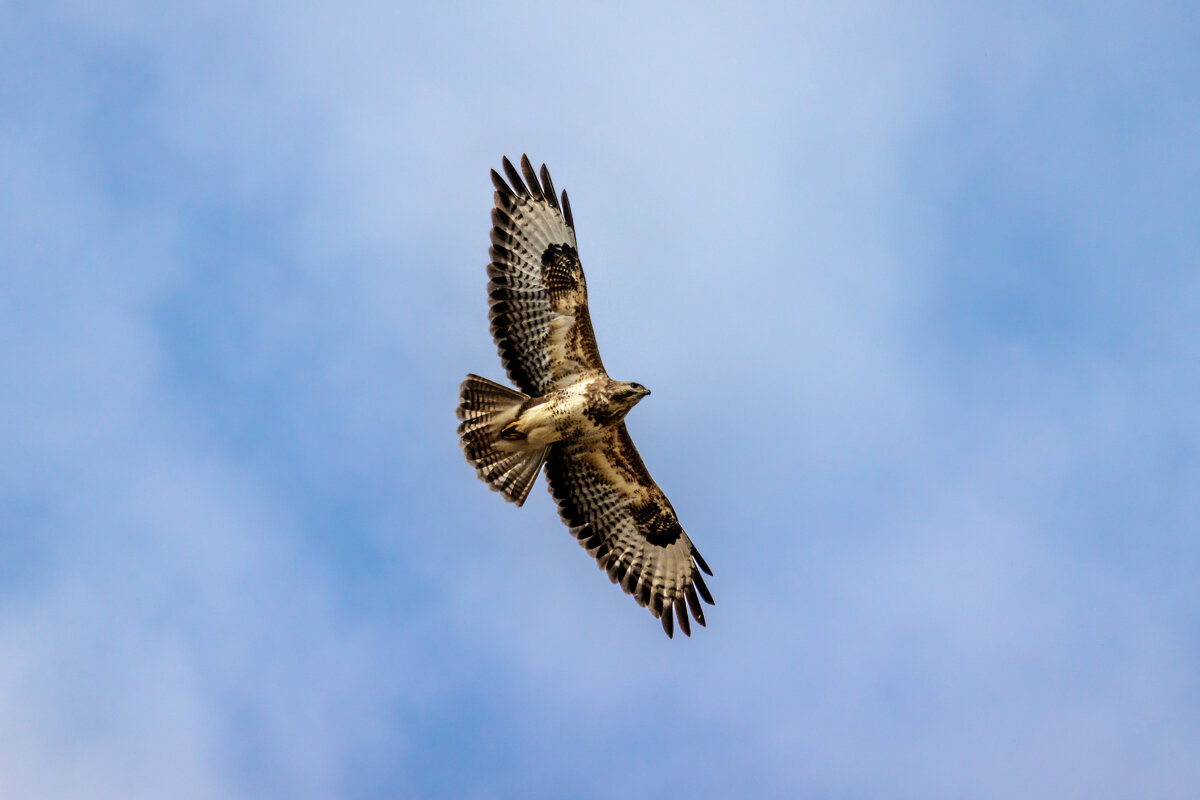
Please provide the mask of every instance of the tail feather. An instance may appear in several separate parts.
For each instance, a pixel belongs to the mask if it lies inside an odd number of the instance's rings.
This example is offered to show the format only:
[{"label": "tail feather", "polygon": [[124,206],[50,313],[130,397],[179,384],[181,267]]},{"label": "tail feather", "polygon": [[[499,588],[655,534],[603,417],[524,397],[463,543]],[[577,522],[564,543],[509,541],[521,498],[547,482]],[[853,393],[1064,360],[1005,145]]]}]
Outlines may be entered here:
[{"label": "tail feather", "polygon": [[500,440],[500,430],[519,415],[521,404],[529,398],[524,394],[475,375],[469,375],[460,387],[459,402],[456,413],[461,422],[457,430],[467,459],[475,468],[478,476],[492,489],[501,493],[506,499],[520,506],[526,499],[548,454],[549,448],[525,450],[498,449],[496,445]]}]

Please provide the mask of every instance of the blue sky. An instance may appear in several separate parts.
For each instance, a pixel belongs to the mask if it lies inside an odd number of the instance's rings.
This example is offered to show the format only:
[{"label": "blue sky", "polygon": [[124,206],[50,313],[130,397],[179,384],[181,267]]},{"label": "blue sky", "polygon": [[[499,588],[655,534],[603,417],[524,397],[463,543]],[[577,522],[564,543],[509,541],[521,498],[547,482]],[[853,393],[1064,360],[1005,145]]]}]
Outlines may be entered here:
[{"label": "blue sky", "polygon": [[[0,797],[25,798],[442,797],[1193,798],[1200,789],[1200,201],[1200,15],[1188,4],[608,4],[305,4],[17,3],[0,5],[0,676]],[[492,167],[528,151],[572,197],[597,333],[608,369],[654,390],[628,421],[643,456],[715,572],[709,628],[673,641],[599,572],[561,525],[543,489],[517,510],[480,485],[455,444],[453,402],[463,373],[502,374],[487,328],[484,285]]]}]

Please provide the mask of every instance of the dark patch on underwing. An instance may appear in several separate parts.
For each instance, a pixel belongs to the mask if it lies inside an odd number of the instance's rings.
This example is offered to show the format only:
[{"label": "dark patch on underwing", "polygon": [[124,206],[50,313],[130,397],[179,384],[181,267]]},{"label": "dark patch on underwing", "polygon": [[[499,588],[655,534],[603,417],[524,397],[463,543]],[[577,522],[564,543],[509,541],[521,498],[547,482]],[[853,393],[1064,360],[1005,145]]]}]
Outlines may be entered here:
[{"label": "dark patch on underwing", "polygon": [[663,547],[670,545],[677,541],[683,531],[673,511],[652,501],[643,504],[631,505],[630,510],[638,529],[652,545]]},{"label": "dark patch on underwing", "polygon": [[566,244],[555,244],[546,248],[542,255],[543,281],[550,295],[551,303],[556,311],[560,310],[560,304],[569,303],[572,295],[585,286],[582,268],[575,248]]}]

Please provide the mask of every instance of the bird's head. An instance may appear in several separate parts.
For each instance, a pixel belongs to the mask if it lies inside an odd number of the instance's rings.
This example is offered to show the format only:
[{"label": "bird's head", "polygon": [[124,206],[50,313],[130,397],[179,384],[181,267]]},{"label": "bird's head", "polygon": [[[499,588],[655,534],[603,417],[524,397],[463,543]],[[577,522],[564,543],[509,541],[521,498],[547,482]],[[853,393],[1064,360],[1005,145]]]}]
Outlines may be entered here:
[{"label": "bird's head", "polygon": [[615,388],[614,399],[628,410],[639,402],[643,398],[651,394],[650,390],[638,383],[634,382],[621,382]]}]

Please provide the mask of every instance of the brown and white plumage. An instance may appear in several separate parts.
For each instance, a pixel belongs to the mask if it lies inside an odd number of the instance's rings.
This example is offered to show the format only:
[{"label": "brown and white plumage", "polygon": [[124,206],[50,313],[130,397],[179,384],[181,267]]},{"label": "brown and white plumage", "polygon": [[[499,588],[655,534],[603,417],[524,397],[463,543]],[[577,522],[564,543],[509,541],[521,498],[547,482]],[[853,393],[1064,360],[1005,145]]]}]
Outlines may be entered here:
[{"label": "brown and white plumage", "polygon": [[602,364],[588,312],[586,283],[578,255],[572,214],[565,190],[559,202],[545,165],[538,174],[523,155],[520,174],[507,158],[502,161],[507,181],[493,170],[492,179],[496,189],[488,277],[491,328],[505,369],[519,392],[471,374],[460,388],[459,433],[464,450],[480,478],[515,504],[522,505],[544,461],[550,488],[564,522],[610,578],[659,619],[668,635],[673,635],[675,617],[684,633],[690,635],[689,609],[695,622],[705,625],[701,602],[714,603],[700,572],[712,574],[682,528],[668,499],[648,473],[623,423],[624,416],[648,391],[638,384],[611,380]]},{"label": "brown and white plumage", "polygon": [[507,158],[502,161],[512,187],[494,170],[490,173],[496,190],[488,274],[491,330],[508,375],[520,390],[536,398],[569,382],[583,372],[603,370],[587,307],[586,283],[578,257],[569,200],[564,190],[560,206],[547,170],[543,164],[540,183],[526,157],[522,158],[528,187]]},{"label": "brown and white plumage", "polygon": [[698,569],[713,574],[681,527],[669,500],[649,475],[622,421],[607,430],[599,442],[565,444],[552,449],[546,464],[547,478],[565,524],[610,578],[663,622],[664,628],[671,636],[673,611],[684,633],[690,635],[687,608],[701,625],[706,624],[697,593],[708,603],[714,602]]}]

